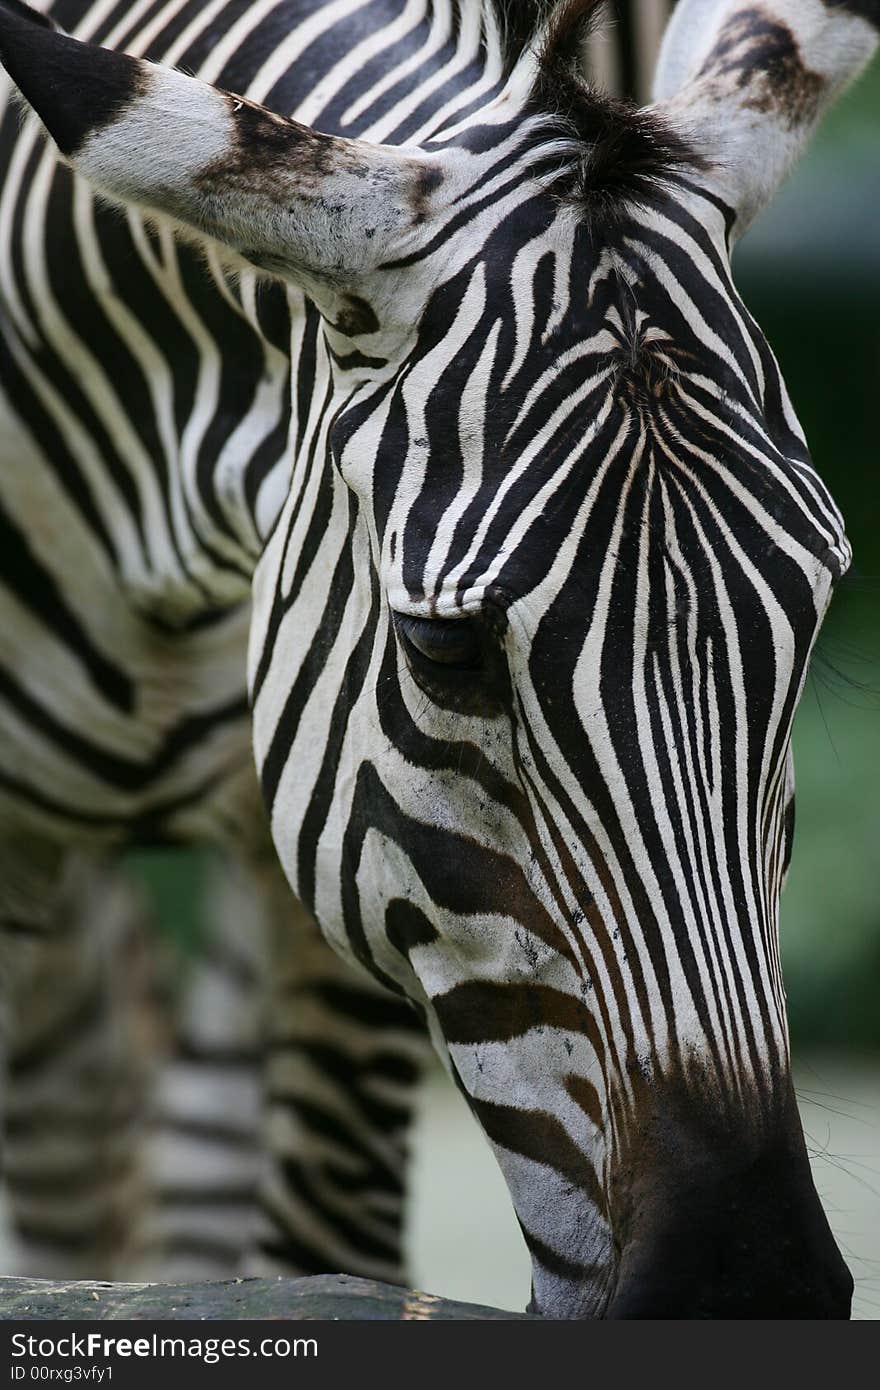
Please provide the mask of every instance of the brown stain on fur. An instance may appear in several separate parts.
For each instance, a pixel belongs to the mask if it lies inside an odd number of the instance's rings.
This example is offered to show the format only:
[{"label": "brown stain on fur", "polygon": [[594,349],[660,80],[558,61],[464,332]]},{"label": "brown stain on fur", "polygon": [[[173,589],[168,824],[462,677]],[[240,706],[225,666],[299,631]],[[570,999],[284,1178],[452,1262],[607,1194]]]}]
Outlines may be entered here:
[{"label": "brown stain on fur", "polygon": [[753,6],[738,13],[722,26],[717,40],[700,71],[700,77],[718,85],[720,90],[728,91],[731,84],[745,93],[744,106],[764,114],[774,115],[792,129],[812,121],[816,115],[825,84],[823,77],[809,68],[804,62],[797,42],[791,30],[758,6]]},{"label": "brown stain on fur", "polygon": [[415,177],[413,189],[410,198],[410,203],[414,226],[423,223],[428,219],[431,209],[432,197],[443,184],[443,176],[440,170],[435,167],[425,166],[419,170]]},{"label": "brown stain on fur", "polygon": [[229,95],[227,99],[233,121],[233,141],[227,153],[201,170],[197,183],[205,192],[220,193],[237,186],[244,180],[254,191],[263,188],[275,198],[278,193],[279,169],[295,176],[304,193],[313,195],[326,180],[341,173],[367,178],[368,174],[362,159],[355,155],[346,140],[322,134],[267,109],[242,97]]}]

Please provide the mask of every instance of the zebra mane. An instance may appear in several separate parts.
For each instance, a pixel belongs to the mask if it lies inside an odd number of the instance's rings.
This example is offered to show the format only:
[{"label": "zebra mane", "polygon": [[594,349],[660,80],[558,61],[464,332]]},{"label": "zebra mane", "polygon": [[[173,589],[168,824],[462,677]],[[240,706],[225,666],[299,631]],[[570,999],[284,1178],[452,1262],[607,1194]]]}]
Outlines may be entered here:
[{"label": "zebra mane", "polygon": [[500,35],[505,66],[510,72],[526,50],[537,45],[543,47],[550,43],[557,49],[563,48],[573,54],[585,41],[606,7],[606,0],[490,0]]},{"label": "zebra mane", "polygon": [[578,207],[592,225],[617,223],[627,208],[643,203],[670,174],[680,168],[698,169],[702,162],[687,140],[660,116],[591,86],[584,72],[584,48],[587,40],[607,9],[607,0],[489,0],[496,18],[506,70],[510,73],[529,52],[537,65],[527,114],[549,117],[556,135],[581,145],[583,153],[561,172],[556,191]]}]

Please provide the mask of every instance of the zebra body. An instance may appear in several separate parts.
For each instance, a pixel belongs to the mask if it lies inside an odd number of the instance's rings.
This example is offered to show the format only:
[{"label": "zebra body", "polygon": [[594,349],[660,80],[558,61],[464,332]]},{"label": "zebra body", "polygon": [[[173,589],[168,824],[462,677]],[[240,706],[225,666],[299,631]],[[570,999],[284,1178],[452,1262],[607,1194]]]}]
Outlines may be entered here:
[{"label": "zebra body", "polygon": [[[88,612],[125,607],[121,650],[147,633],[156,703],[131,714],[103,651],[73,664],[74,692],[51,686],[60,722],[108,731],[115,762],[146,749],[143,783],[107,802],[79,743],[65,796],[117,833],[262,839],[241,751],[246,722],[229,654],[248,622],[255,761],[278,856],[294,892],[341,957],[420,1009],[498,1156],[533,1257],[535,1307],[552,1315],[841,1315],[848,1306],[847,1278],[812,1187],[791,1089],[776,912],[791,837],[790,729],[812,644],[848,550],[839,513],[815,473],[773,357],[730,282],[729,246],[772,193],[827,101],[874,51],[874,4],[683,2],[665,42],[654,109],[620,108],[581,84],[577,71],[592,5],[342,3],[245,6],[220,39],[210,31],[223,6],[180,7],[157,57],[199,68],[222,92],[182,74],[73,44],[10,8],[0,27],[0,55],[74,167],[114,201],[159,212],[208,248],[208,275],[160,229],[101,211],[27,129],[11,149],[5,198],[7,354],[26,435],[53,426],[18,479],[27,543],[48,557],[64,536],[88,580],[76,596]],[[341,1060],[302,1040],[272,1061],[267,1249],[297,1259],[297,1226],[322,1205],[319,1173],[351,1174],[351,1155],[329,1126],[303,1165],[294,1114],[304,1078]],[[9,786],[11,813],[51,843],[66,845],[73,816],[58,807],[58,744],[46,713],[16,688],[12,729],[22,762]],[[80,34],[139,55],[162,34],[163,7],[95,5]],[[413,1071],[380,1051],[367,1086],[380,1129],[401,1132]],[[24,235],[29,205],[40,228],[85,250],[68,301]],[[394,1260],[394,1192],[372,1210],[373,1256]],[[33,650],[54,652],[69,615],[51,594]],[[197,65],[179,49],[199,35],[216,41]],[[257,557],[251,617],[240,608]]]}]

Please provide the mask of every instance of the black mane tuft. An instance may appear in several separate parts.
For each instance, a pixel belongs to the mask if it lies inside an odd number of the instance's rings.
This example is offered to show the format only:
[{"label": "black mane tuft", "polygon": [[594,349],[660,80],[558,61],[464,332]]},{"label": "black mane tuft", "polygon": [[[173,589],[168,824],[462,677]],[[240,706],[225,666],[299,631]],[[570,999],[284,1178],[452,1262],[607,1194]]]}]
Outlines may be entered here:
[{"label": "black mane tuft", "polygon": [[699,169],[701,161],[686,140],[658,115],[589,86],[583,71],[584,43],[607,6],[604,0],[501,0],[493,0],[505,46],[505,61],[511,68],[529,47],[535,48],[539,71],[531,97],[530,114],[546,116],[559,123],[554,134],[583,144],[583,156],[572,163],[560,177],[560,193],[578,205],[591,223],[607,224],[619,219],[626,207],[644,201],[668,175],[679,169]]},{"label": "black mane tuft", "polygon": [[501,34],[506,68],[510,71],[527,48],[549,27],[554,48],[574,57],[606,4],[606,0],[491,0],[497,17]]}]

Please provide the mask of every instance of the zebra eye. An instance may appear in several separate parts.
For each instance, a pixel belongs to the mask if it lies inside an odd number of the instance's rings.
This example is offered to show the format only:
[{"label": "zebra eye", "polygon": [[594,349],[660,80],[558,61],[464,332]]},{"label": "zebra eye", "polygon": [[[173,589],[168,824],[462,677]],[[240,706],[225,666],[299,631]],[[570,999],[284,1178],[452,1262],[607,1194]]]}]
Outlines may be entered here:
[{"label": "zebra eye", "polygon": [[426,663],[449,670],[472,671],[481,666],[483,650],[480,634],[475,623],[466,618],[452,620],[440,619],[424,619],[395,614],[395,625],[406,654],[420,664]]}]

